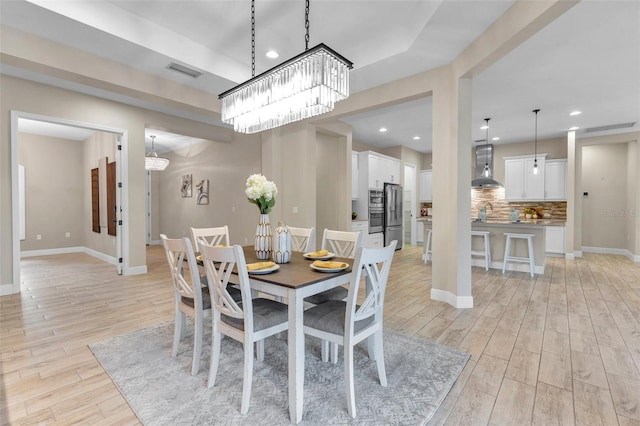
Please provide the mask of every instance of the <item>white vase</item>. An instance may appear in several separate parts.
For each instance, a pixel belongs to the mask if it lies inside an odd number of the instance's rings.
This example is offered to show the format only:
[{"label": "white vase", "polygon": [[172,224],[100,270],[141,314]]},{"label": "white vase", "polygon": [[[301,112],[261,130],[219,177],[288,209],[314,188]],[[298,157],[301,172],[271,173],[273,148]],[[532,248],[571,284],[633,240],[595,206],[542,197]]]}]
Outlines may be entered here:
[{"label": "white vase", "polygon": [[260,214],[259,222],[257,226],[254,246],[257,259],[262,260],[267,260],[271,258],[272,248],[272,233],[268,214]]},{"label": "white vase", "polygon": [[275,263],[281,264],[288,263],[291,258],[291,233],[284,222],[279,222],[278,227],[273,232],[272,258]]}]

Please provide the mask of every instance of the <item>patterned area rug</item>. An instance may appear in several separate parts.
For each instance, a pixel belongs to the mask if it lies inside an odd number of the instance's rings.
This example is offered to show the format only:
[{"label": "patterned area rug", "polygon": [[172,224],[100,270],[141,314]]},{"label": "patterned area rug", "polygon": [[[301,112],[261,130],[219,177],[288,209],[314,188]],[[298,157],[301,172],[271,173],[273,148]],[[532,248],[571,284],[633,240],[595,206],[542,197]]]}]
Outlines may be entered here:
[{"label": "patterned area rug", "polygon": [[[220,364],[216,386],[210,389],[206,388],[211,332],[206,333],[200,373],[194,377],[190,375],[192,349],[190,336],[183,340],[177,358],[170,358],[173,324],[169,323],[129,333],[89,346],[144,425],[198,425],[203,424],[246,425],[290,425],[288,406],[286,333],[265,340],[265,362],[255,363],[250,411],[246,417],[240,414],[243,373],[243,353],[241,345],[229,338],[223,339]],[[319,340],[307,336],[306,346],[303,425],[424,425],[433,415],[462,371],[470,355],[427,341],[405,336],[385,329],[384,346],[388,387],[379,386],[375,361],[369,360],[364,342],[355,349],[355,382],[357,417],[352,420],[347,413],[341,349],[338,364],[324,363],[320,360]]]}]

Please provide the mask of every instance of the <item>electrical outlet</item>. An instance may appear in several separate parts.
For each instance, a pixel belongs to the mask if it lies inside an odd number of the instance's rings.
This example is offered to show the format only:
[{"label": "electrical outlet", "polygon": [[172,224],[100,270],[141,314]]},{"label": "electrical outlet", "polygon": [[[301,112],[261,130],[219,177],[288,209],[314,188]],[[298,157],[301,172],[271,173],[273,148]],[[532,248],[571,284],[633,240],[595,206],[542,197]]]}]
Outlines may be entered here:
[{"label": "electrical outlet", "polygon": [[70,238],[70,234],[71,236],[70,232],[66,232],[66,238]]},{"label": "electrical outlet", "polygon": [[247,245],[248,243],[248,238],[245,238],[244,240],[244,244]]},{"label": "electrical outlet", "polygon": [[236,212],[236,208],[234,205],[232,208],[232,213],[235,213]]},{"label": "electrical outlet", "polygon": [[299,207],[296,206],[292,207],[292,212],[293,214],[297,214],[298,212],[298,208]]},{"label": "electrical outlet", "polygon": [[37,234],[36,237],[37,240],[42,240],[42,236],[41,234]]}]

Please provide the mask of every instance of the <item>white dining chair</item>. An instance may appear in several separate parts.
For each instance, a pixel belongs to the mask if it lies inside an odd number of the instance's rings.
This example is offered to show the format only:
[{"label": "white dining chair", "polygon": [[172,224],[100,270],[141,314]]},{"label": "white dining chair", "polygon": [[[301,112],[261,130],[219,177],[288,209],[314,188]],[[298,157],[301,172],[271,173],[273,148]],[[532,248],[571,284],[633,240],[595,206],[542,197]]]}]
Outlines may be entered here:
[{"label": "white dining chair", "polygon": [[[171,273],[174,291],[175,317],[175,329],[171,357],[176,357],[180,341],[186,330],[185,325],[185,315],[192,316],[194,323],[194,333],[193,356],[191,374],[195,375],[199,372],[202,343],[204,318],[205,312],[210,312],[211,306],[208,287],[202,287],[194,252],[189,238],[170,239],[163,233],[160,237],[164,248]],[[189,276],[184,273],[185,259],[188,263]]]},{"label": "white dining chair", "polygon": [[[348,412],[351,417],[356,417],[354,381],[354,346],[366,339],[371,339],[369,347],[369,357],[376,361],[380,385],[387,386],[383,347],[383,309],[387,281],[397,241],[393,240],[388,246],[381,248],[360,248],[357,252],[351,274],[347,301],[329,301],[304,311],[304,333],[321,339],[325,345],[329,342],[342,345],[344,349],[344,369]],[[366,273],[366,295],[361,305],[356,304],[361,284],[361,279],[365,276],[362,272]]]},{"label": "white dining chair", "polygon": [[[321,248],[329,251],[340,257],[353,259],[357,249],[361,246],[362,234],[360,231],[341,231],[324,229]],[[348,293],[347,289],[341,286],[338,286],[312,296],[305,298],[305,302],[316,305],[333,300],[343,300],[347,297]],[[333,364],[337,363],[338,355],[338,344],[331,344],[331,360]],[[322,359],[326,362],[329,356],[326,346],[323,345]]]},{"label": "white dining chair", "polygon": [[194,251],[198,253],[200,244],[204,244],[213,246],[222,244],[228,246],[230,245],[228,226],[221,226],[223,227],[201,228],[197,228],[191,227],[190,230],[193,243]]},{"label": "white dining chair", "polygon": [[304,253],[308,253],[313,251],[313,247],[315,236],[315,227],[307,228],[301,228],[288,226],[292,239],[292,251]]},{"label": "white dining chair", "polygon": [[[264,354],[264,339],[288,329],[288,308],[285,304],[266,298],[252,298],[245,257],[241,246],[221,247],[202,245],[200,249],[205,267],[213,311],[212,341],[208,387],[214,387],[219,364],[222,335],[226,335],[243,344],[244,350],[244,365],[241,413],[245,414],[249,411],[253,370],[253,350],[248,350],[256,342],[258,349],[258,361],[262,361]],[[242,301],[237,303],[229,292],[229,278],[236,267]]]}]

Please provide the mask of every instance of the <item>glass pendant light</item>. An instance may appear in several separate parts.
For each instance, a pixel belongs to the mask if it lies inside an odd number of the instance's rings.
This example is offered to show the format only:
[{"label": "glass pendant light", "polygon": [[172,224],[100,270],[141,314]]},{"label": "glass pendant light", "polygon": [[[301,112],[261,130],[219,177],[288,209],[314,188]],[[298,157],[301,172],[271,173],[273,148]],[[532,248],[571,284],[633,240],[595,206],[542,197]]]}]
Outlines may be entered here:
[{"label": "glass pendant light", "polygon": [[145,169],[153,171],[164,171],[169,164],[169,159],[163,157],[159,157],[155,151],[154,143],[156,135],[151,135],[152,143],[152,150],[145,157]]},{"label": "glass pendant light", "polygon": [[538,113],[541,109],[534,109],[533,111],[535,114],[535,128],[534,149],[534,159],[533,174],[536,175],[538,174],[537,153],[537,123]]}]

